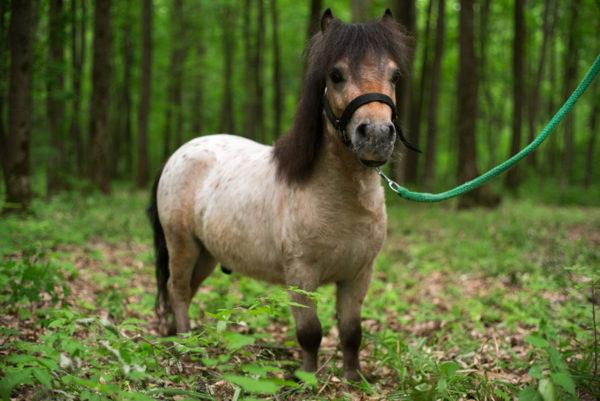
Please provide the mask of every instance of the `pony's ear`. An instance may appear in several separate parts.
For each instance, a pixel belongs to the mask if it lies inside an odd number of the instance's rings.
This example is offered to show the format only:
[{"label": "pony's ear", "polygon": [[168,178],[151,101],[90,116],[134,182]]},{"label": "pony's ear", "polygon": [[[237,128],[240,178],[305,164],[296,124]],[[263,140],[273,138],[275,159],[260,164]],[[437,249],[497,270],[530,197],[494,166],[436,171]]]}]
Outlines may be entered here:
[{"label": "pony's ear", "polygon": [[321,24],[320,22],[321,27],[321,31],[324,33],[330,24],[335,18],[330,8],[329,8],[327,9],[326,9],[321,19]]},{"label": "pony's ear", "polygon": [[386,21],[390,21],[394,20],[394,18],[390,9],[388,8],[387,8],[384,13],[384,14],[381,19],[381,21],[385,22]]}]

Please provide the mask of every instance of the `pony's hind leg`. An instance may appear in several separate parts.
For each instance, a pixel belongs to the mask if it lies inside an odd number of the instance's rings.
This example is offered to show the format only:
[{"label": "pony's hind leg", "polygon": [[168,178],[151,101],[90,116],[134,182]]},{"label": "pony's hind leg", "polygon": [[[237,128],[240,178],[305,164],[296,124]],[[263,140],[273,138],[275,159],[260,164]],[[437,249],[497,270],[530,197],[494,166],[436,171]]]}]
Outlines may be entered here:
[{"label": "pony's hind leg", "polygon": [[190,282],[191,294],[192,299],[197,292],[199,287],[204,280],[213,272],[215,268],[217,263],[213,256],[202,246],[200,246],[200,252],[195,265]]},{"label": "pony's hind leg", "polygon": [[191,283],[197,261],[201,250],[193,236],[178,235],[171,238],[167,235],[167,240],[169,251],[169,270],[170,274],[168,282],[168,291],[170,304],[174,315],[177,334],[190,331],[190,325],[188,311],[193,293]]}]

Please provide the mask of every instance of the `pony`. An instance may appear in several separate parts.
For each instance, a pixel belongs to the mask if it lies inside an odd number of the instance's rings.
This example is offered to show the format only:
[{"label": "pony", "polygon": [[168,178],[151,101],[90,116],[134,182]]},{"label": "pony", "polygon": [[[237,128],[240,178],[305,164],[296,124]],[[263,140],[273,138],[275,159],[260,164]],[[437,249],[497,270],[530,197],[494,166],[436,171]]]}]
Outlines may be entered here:
[{"label": "pony", "polygon": [[361,307],[369,286],[375,261],[386,236],[387,220],[383,187],[374,168],[383,164],[391,157],[397,135],[403,139],[394,122],[396,110],[394,101],[396,81],[405,73],[412,47],[411,39],[388,11],[376,22],[347,24],[336,18],[328,8],[321,18],[320,31],[311,38],[307,47],[307,65],[300,98],[291,130],[276,140],[272,147],[242,137],[224,134],[202,136],[187,142],[171,155],[154,184],[149,214],[154,233],[158,295],[156,307],[161,335],[190,332],[189,305],[199,286],[220,263],[222,270],[303,290],[290,292],[297,339],[302,351],[302,368],[306,371],[317,371],[322,329],[313,302],[307,294],[326,284],[336,284],[336,313],[343,355],[343,371],[346,379],[360,379],[359,352],[361,341]]}]

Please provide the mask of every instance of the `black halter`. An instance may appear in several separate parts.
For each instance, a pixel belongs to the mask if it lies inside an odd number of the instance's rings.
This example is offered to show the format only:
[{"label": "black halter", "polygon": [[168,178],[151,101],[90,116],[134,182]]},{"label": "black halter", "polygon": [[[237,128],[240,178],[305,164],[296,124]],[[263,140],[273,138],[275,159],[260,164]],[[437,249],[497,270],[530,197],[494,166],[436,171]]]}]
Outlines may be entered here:
[{"label": "black halter", "polygon": [[346,131],[346,127],[356,110],[367,103],[376,102],[386,103],[392,109],[392,121],[395,127],[399,139],[407,148],[416,152],[421,153],[419,149],[410,143],[405,137],[401,128],[396,122],[398,112],[394,101],[387,95],[380,93],[366,93],[358,96],[351,101],[346,108],[339,119],[335,115],[327,99],[327,90],[325,90],[323,100],[325,112],[329,120],[335,129],[340,132],[343,143],[350,147],[351,143]]}]

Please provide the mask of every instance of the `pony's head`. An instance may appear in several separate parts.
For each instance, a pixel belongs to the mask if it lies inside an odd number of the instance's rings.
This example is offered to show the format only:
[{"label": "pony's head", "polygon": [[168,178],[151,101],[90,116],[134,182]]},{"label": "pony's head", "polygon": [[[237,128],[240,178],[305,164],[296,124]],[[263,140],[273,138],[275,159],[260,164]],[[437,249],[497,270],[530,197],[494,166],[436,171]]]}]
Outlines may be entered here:
[{"label": "pony's head", "polygon": [[[367,166],[376,166],[385,163],[392,154],[396,133],[392,117],[394,108],[379,99],[351,104],[357,97],[370,93],[376,93],[384,98],[395,99],[395,83],[406,71],[411,52],[411,40],[404,30],[393,18],[389,10],[376,22],[352,24],[346,24],[335,18],[329,9],[322,15],[320,32],[313,36],[307,48],[307,67],[302,93],[291,132],[278,140],[275,146],[275,157],[280,177],[292,182],[302,181],[309,177],[319,152],[325,131],[347,145],[349,150],[357,156],[357,160]],[[343,127],[335,126],[335,119],[343,119]],[[335,129],[324,130],[324,124],[328,124]],[[344,113],[350,104],[354,112]],[[325,108],[329,108],[328,119],[324,114]]]}]

